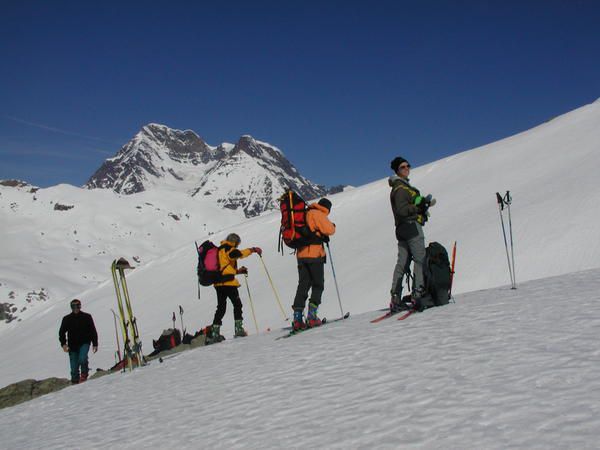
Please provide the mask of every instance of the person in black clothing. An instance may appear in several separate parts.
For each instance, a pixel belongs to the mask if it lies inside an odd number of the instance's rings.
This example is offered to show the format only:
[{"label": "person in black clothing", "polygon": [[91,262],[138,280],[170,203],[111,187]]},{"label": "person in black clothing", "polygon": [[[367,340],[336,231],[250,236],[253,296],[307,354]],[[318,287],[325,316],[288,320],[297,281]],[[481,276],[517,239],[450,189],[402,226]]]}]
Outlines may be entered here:
[{"label": "person in black clothing", "polygon": [[96,353],[98,348],[98,337],[92,316],[89,314],[81,311],[81,300],[75,299],[70,302],[72,312],[63,317],[59,332],[59,341],[64,351],[69,353],[71,372],[71,383],[76,384],[87,380],[89,370],[88,365],[88,354],[91,342],[93,346],[93,352]]}]

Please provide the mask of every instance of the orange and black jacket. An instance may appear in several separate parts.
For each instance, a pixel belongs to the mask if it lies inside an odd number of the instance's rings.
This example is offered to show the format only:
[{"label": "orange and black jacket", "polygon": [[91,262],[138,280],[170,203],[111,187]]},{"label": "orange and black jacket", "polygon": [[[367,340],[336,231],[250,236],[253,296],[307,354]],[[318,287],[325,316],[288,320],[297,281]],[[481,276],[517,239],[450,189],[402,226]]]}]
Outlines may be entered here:
[{"label": "orange and black jacket", "polygon": [[[334,234],[336,230],[335,225],[328,219],[329,210],[315,202],[314,204],[309,205],[306,220],[307,225],[311,231],[318,237],[330,236]],[[322,242],[318,244],[313,244],[302,247],[299,248],[296,253],[298,260],[310,261],[311,260],[317,260],[322,261],[326,255]]]}]

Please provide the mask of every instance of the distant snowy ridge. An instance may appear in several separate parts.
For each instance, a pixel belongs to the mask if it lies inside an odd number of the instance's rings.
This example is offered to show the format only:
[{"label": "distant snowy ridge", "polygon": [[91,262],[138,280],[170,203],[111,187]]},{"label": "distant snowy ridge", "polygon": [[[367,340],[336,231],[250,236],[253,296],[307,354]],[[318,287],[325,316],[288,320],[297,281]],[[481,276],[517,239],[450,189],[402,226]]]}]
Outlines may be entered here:
[{"label": "distant snowy ridge", "polygon": [[222,207],[230,209],[241,209],[247,217],[255,216],[276,206],[278,197],[288,188],[294,188],[309,200],[331,192],[322,185],[318,185],[303,177],[278,148],[247,135],[242,136],[236,144],[223,143],[216,147],[210,146],[191,130],[176,130],[160,124],[148,124],[113,157],[106,160],[84,186],[89,189],[100,188],[109,189],[122,194],[130,194],[158,188],[177,190],[195,196],[205,196]]}]

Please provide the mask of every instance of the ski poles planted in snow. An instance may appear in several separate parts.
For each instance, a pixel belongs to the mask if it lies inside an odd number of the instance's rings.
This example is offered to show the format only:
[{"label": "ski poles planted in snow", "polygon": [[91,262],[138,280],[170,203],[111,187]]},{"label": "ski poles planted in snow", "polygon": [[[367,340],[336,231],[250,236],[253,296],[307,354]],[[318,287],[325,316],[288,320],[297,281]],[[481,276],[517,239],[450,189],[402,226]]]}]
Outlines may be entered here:
[{"label": "ski poles planted in snow", "polygon": [[[507,262],[511,284],[511,289],[516,289],[516,284],[514,260],[514,250],[512,232],[512,224],[510,212],[510,206],[512,202],[512,198],[509,191],[508,190],[503,198],[498,192],[496,194],[503,236],[507,258]],[[507,207],[509,228],[510,244],[510,255],[504,222],[503,213],[505,207]],[[511,262],[511,256],[512,254],[512,265]]]},{"label": "ski poles planted in snow", "polygon": [[252,313],[254,322],[255,324],[256,332],[258,335],[259,331],[254,308],[249,288],[248,278],[248,274],[246,273],[244,274],[245,280],[245,282],[246,286]]},{"label": "ski poles planted in snow", "polygon": [[343,311],[341,299],[338,286],[337,279],[334,267],[333,260],[331,253],[330,247],[328,242],[326,242],[327,249],[329,254],[329,257],[332,269],[333,276],[339,304],[341,313],[341,317],[345,317],[344,311]]},{"label": "ski poles planted in snow", "polygon": [[264,269],[275,296],[280,309],[285,321],[288,321],[289,319],[286,315],[279,297],[271,277],[264,262],[262,255],[259,255]]},{"label": "ski poles planted in snow", "polygon": [[181,305],[179,305],[179,310],[181,322],[182,334],[182,340],[185,335],[185,331],[183,321],[183,315],[184,311]]}]

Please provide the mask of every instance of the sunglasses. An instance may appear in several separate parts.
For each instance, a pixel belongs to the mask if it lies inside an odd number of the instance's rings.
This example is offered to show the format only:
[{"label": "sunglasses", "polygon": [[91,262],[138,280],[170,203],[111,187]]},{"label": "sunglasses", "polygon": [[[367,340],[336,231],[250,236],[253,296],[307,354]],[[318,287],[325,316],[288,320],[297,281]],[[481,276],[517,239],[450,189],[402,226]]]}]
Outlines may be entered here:
[{"label": "sunglasses", "polygon": [[77,303],[73,304],[71,304],[71,308],[74,309],[81,309],[81,304]]}]

